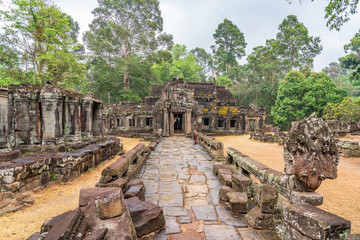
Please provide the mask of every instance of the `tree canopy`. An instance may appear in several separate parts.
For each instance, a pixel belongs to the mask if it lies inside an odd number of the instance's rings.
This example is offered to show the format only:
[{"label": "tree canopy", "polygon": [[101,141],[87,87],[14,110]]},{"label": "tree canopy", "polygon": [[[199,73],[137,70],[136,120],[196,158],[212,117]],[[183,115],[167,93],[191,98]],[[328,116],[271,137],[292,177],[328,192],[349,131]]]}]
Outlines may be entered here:
[{"label": "tree canopy", "polygon": [[322,116],[325,108],[328,103],[339,103],[347,96],[347,92],[341,89],[337,89],[331,78],[324,73],[312,73],[307,77],[299,71],[291,71],[286,75],[284,80],[280,84],[275,103],[272,109],[272,114],[274,118],[274,122],[283,129],[287,129],[291,126],[291,121],[298,121],[308,116],[315,111],[320,118]]},{"label": "tree canopy", "polygon": [[4,24],[0,33],[0,63],[3,67],[0,73],[16,82],[39,84],[49,81],[63,87],[73,88],[84,83],[85,68],[77,52],[81,47],[76,41],[78,26],[71,17],[60,11],[57,7],[46,0],[29,0],[25,1],[13,0],[9,10],[0,10],[0,17]]}]

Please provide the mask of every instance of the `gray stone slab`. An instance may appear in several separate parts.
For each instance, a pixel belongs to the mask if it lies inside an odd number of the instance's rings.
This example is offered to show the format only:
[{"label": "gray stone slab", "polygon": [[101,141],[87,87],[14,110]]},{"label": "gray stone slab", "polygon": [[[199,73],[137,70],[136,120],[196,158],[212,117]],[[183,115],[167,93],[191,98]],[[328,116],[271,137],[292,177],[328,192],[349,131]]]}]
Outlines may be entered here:
[{"label": "gray stone slab", "polygon": [[185,224],[193,222],[192,221],[190,217],[186,216],[180,216],[182,217],[178,217],[178,222],[181,224]]},{"label": "gray stone slab", "polygon": [[165,206],[164,208],[163,206],[163,211],[165,216],[176,216],[174,217],[183,216],[188,216],[186,209],[182,207],[169,207]]},{"label": "gray stone slab", "polygon": [[165,222],[166,220],[165,225],[165,231],[166,235],[180,233],[180,226],[176,221],[176,217],[166,217]]},{"label": "gray stone slab", "polygon": [[246,229],[242,228],[244,229],[237,229],[239,234],[240,235],[242,239],[251,240],[263,240],[263,239],[257,232],[253,230]]},{"label": "gray stone slab", "polygon": [[189,182],[189,184],[205,184],[206,180],[206,177],[202,175],[191,175]]},{"label": "gray stone slab", "polygon": [[162,207],[169,206],[178,207],[182,207],[183,205],[183,194],[160,194],[159,202],[159,206]]},{"label": "gray stone slab", "polygon": [[145,201],[151,202],[152,203],[156,205],[158,205],[159,195],[160,194],[145,194]]},{"label": "gray stone slab", "polygon": [[223,225],[205,225],[204,228],[204,232],[206,239],[207,240],[217,240],[221,239],[232,240],[241,240],[236,230],[233,226]]},{"label": "gray stone slab", "polygon": [[214,206],[212,205],[204,205],[200,206],[193,206],[192,208],[194,213],[197,220],[215,221],[217,220],[217,217]]},{"label": "gray stone slab", "polygon": [[163,193],[167,194],[172,193],[182,193],[182,191],[181,187],[179,183],[175,181],[163,181],[165,182],[160,182],[160,184],[159,193]]}]

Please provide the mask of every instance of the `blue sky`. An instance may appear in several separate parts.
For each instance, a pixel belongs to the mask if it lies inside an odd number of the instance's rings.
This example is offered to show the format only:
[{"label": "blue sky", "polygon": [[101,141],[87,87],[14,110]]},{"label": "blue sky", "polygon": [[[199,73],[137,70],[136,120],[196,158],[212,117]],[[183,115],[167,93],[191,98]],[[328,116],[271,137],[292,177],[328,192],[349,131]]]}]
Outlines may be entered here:
[{"label": "blue sky", "polygon": [[[320,71],[332,61],[337,61],[339,57],[344,56],[343,45],[349,42],[350,40],[360,28],[360,13],[356,15],[351,15],[351,20],[342,27],[341,31],[330,31],[326,26],[326,21],[324,18],[324,9],[328,1],[326,0],[318,0],[314,2],[307,0],[304,3],[300,4],[295,0],[290,4],[285,0],[159,0],[164,22],[164,31],[173,35],[175,43],[185,44],[189,50],[196,47],[200,47],[210,51],[210,47],[214,42],[212,35],[217,27],[226,17],[238,26],[240,30],[244,33],[247,44],[246,53],[250,54],[253,48],[257,46],[264,45],[267,39],[275,38],[278,26],[286,16],[292,14],[298,16],[299,21],[303,22],[309,31],[310,35],[320,37],[323,50],[321,54],[316,57],[314,64],[314,71]],[[91,21],[93,17],[91,12],[97,5],[97,0],[54,0],[55,3],[65,12],[71,15],[80,25],[81,34],[88,29],[88,25]],[[245,63],[246,56],[240,62]]]}]

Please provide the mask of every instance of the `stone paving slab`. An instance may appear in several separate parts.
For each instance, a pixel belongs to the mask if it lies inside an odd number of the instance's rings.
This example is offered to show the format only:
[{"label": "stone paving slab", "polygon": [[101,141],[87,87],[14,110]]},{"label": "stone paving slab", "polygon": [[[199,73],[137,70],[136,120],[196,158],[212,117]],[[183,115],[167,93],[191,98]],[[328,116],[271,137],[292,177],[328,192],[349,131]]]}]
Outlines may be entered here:
[{"label": "stone paving slab", "polygon": [[233,240],[238,239],[255,240],[259,239],[278,240],[276,233],[274,238],[274,232],[268,231],[255,231],[246,227],[242,217],[233,215],[229,206],[225,203],[219,201],[219,191],[221,187],[221,183],[213,171],[213,164],[219,162],[213,162],[211,157],[202,146],[193,144],[193,140],[185,137],[168,137],[162,139],[155,149],[150,155],[144,168],[138,176],[142,178],[146,189],[145,199],[163,208],[164,213],[166,220],[166,225],[165,230],[160,232],[155,236],[154,240],[161,240],[170,239],[179,240],[183,239],[188,240],[214,240]]}]

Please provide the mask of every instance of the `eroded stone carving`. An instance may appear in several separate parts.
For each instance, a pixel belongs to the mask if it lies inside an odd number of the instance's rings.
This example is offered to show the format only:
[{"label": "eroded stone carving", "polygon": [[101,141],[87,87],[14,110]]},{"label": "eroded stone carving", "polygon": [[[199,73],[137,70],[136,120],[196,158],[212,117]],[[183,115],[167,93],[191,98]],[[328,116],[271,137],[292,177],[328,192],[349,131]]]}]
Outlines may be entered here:
[{"label": "eroded stone carving", "polygon": [[333,179],[337,177],[337,166],[339,162],[339,155],[334,137],[328,126],[322,119],[317,117],[314,112],[310,117],[300,122],[291,129],[287,140],[284,147],[285,173],[289,175],[294,174],[298,180],[304,185],[306,191],[315,191],[324,179]]}]

